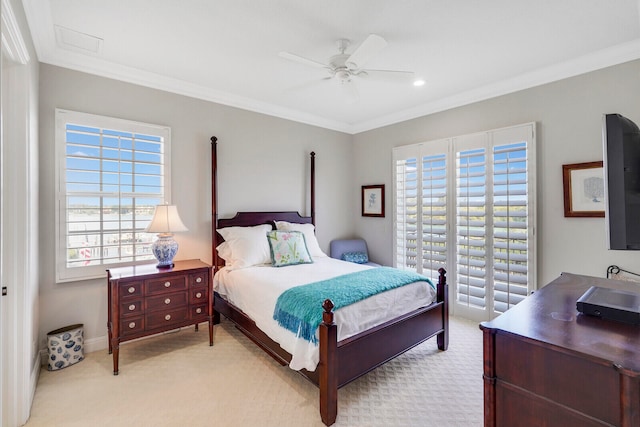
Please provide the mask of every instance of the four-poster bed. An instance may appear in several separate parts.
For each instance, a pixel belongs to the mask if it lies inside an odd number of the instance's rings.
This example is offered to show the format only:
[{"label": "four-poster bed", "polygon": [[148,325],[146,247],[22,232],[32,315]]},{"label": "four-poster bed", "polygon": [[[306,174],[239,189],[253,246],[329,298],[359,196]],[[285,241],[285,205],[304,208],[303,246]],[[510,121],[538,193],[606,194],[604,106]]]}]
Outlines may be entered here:
[{"label": "four-poster bed", "polygon": [[[336,322],[333,302],[328,299],[324,300],[322,318],[317,335],[318,339],[319,361],[315,370],[301,368],[298,372],[318,386],[320,391],[320,414],[325,425],[334,424],[337,414],[337,397],[338,389],[379,366],[432,337],[437,336],[438,349],[446,350],[448,345],[448,290],[444,270],[441,269],[433,300],[427,305],[403,313],[374,326],[341,340]],[[296,224],[315,224],[315,153],[311,152],[311,215],[304,217],[297,212],[239,212],[232,218],[218,219],[217,192],[217,137],[212,137],[212,253],[215,276],[225,264],[217,249],[225,240],[222,235],[227,227],[252,227],[268,224],[273,227],[279,221]],[[289,365],[293,356],[271,337],[257,326],[256,321],[235,305],[217,289],[214,295],[214,310],[217,317],[221,314],[231,321],[250,339],[282,365]],[[262,267],[274,270],[285,270],[293,268]]]}]

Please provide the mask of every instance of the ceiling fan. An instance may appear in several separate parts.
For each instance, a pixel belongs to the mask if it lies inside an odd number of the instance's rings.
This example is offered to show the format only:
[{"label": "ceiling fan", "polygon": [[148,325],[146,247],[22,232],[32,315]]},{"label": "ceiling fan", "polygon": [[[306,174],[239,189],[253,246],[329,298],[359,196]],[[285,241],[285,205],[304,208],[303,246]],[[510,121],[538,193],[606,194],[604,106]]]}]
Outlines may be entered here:
[{"label": "ceiling fan", "polygon": [[363,68],[365,64],[381,50],[387,45],[386,40],[380,36],[371,33],[358,48],[350,54],[346,53],[351,41],[347,39],[340,39],[337,41],[339,53],[330,57],[327,65],[323,63],[284,51],[280,52],[279,56],[285,59],[313,67],[326,69],[330,75],[321,80],[337,80],[341,85],[348,97],[355,100],[358,96],[357,89],[354,84],[355,78],[370,77],[399,80],[405,81],[413,79],[414,73],[410,71],[370,69]]}]

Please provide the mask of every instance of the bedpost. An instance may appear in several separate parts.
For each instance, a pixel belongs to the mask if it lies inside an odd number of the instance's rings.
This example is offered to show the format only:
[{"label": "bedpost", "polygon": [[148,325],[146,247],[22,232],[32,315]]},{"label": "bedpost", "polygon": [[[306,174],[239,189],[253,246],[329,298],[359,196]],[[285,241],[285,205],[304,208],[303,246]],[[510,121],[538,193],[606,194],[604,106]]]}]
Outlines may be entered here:
[{"label": "bedpost", "polygon": [[437,289],[437,302],[442,302],[443,306],[442,313],[443,331],[437,335],[437,345],[440,350],[447,350],[449,341],[449,316],[448,285],[446,282],[446,271],[443,267],[438,269],[439,275]]},{"label": "bedpost", "polygon": [[337,417],[337,398],[338,390],[337,367],[337,326],[334,322],[334,315],[332,311],[334,306],[331,300],[326,299],[322,306],[324,310],[323,315],[323,320],[319,328],[319,362],[318,366],[319,374],[320,406],[320,412],[323,423],[328,426],[334,424]]},{"label": "bedpost", "polygon": [[217,207],[217,137],[215,136],[210,137],[212,153],[211,158],[211,192],[212,220],[212,254],[213,272],[216,273],[218,266],[218,259],[216,247],[217,247],[217,222],[218,218]]},{"label": "bedpost", "polygon": [[310,174],[311,174],[310,184],[311,188],[310,199],[310,205],[311,213],[310,211],[311,221],[314,226],[315,224],[315,152],[312,151],[310,154],[311,160]]}]

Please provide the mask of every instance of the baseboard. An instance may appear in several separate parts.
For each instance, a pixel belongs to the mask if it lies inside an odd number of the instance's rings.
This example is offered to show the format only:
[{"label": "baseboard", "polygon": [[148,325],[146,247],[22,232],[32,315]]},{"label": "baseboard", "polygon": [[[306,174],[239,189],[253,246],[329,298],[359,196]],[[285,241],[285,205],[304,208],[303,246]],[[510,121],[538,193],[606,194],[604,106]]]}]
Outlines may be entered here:
[{"label": "baseboard", "polygon": [[[84,354],[93,352],[106,350],[108,347],[108,335],[103,336],[90,339],[84,341]],[[40,361],[42,366],[47,365],[48,361],[48,351],[46,348],[40,350]],[[188,326],[184,327],[173,330],[162,332],[165,334],[174,333],[183,329],[188,329],[193,327],[193,324]],[[152,338],[157,335],[151,335],[132,340],[127,342],[133,342],[146,339]]]},{"label": "baseboard", "polygon": [[[38,380],[39,379],[40,367],[43,363],[38,364],[38,358],[34,358],[33,361],[33,366],[31,367],[30,384],[31,395],[30,398],[30,403],[34,401],[33,400]],[[45,356],[45,361],[46,359],[46,354]]]},{"label": "baseboard", "polygon": [[85,341],[85,350],[84,348],[85,353],[89,353],[97,351],[104,350],[108,348],[108,337],[109,336],[105,335],[100,337],[90,339]]},{"label": "baseboard", "polygon": [[[31,414],[31,410],[33,403],[35,395],[37,384],[39,379],[40,369],[41,365],[38,364],[39,360],[36,356],[33,359],[33,365],[31,368],[30,382],[29,387],[30,387],[29,392],[29,399],[27,408],[27,412],[25,415],[24,423],[26,423]],[[46,355],[45,358],[46,361]]]}]

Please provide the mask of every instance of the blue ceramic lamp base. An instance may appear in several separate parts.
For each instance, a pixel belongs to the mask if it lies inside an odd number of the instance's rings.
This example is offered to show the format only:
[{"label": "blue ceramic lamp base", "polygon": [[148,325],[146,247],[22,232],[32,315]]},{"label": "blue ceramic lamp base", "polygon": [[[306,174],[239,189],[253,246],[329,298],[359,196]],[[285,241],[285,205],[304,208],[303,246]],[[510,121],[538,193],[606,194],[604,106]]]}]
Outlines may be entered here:
[{"label": "blue ceramic lamp base", "polygon": [[173,233],[162,233],[158,235],[158,239],[151,245],[152,252],[158,261],[157,268],[171,268],[174,266],[173,259],[177,253],[178,249],[178,243],[173,238]]}]

